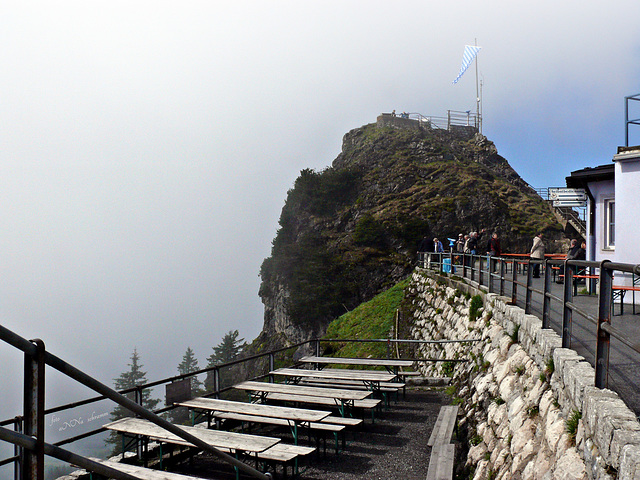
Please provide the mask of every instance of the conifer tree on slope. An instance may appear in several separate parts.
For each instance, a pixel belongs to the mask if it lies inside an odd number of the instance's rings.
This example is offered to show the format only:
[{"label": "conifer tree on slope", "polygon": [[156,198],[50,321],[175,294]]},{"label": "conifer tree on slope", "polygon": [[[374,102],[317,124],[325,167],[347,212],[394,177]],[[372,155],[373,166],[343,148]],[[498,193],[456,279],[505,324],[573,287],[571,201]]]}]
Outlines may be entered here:
[{"label": "conifer tree on slope", "polygon": [[[207,358],[208,363],[207,368],[230,362],[236,359],[238,356],[247,345],[243,338],[238,339],[239,333],[237,329],[225,334],[220,344],[214,347],[213,348],[214,353]],[[212,371],[207,374],[205,381],[205,386],[208,391],[212,391],[214,386],[213,383],[213,373]],[[229,371],[223,371],[221,374],[221,384],[225,384],[229,376]]]},{"label": "conifer tree on slope", "polygon": [[[143,365],[140,362],[140,357],[135,348],[130,358],[131,362],[128,364],[129,370],[120,374],[118,378],[114,380],[114,386],[115,390],[120,391],[136,387],[147,383],[146,374],[142,369]],[[151,398],[151,392],[147,389],[142,390],[142,400],[141,405],[148,410],[152,410],[156,408],[160,400]],[[117,404],[110,415],[112,421],[122,418],[133,416],[133,412]],[[105,441],[108,444],[114,445],[114,453],[120,453],[118,446],[120,445],[119,434],[113,430]],[[132,401],[136,401],[136,392],[135,391],[123,394]]]},{"label": "conifer tree on slope", "polygon": [[[177,368],[180,375],[188,374],[199,370],[198,363],[193,350],[189,347],[188,347],[183,357],[182,361]],[[171,422],[178,424],[189,424],[189,413],[187,407],[178,407],[171,410],[168,414]],[[203,382],[198,379],[197,376],[190,377],[191,383],[191,397],[193,398],[199,396],[203,391]]]},{"label": "conifer tree on slope", "polygon": [[[178,371],[180,375],[188,374],[199,370],[198,361],[192,348],[188,347],[183,357],[182,362],[178,366]],[[192,397],[198,396],[202,392],[202,388],[203,382],[198,379],[197,376],[190,377],[191,381],[191,391]]]}]

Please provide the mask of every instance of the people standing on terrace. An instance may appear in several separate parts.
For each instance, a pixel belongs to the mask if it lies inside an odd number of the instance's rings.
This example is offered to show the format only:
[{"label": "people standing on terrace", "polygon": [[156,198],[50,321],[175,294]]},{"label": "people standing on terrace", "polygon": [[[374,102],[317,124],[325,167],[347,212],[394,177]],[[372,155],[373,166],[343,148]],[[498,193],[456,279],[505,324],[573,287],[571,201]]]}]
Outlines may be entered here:
[{"label": "people standing on terrace", "polygon": [[488,242],[487,247],[487,254],[491,256],[501,256],[502,253],[500,243],[499,237],[497,232],[494,232]]},{"label": "people standing on terrace", "polygon": [[470,234],[464,236],[464,241],[463,252],[466,253],[470,253],[469,242],[470,238]]},{"label": "people standing on terrace", "polygon": [[[570,243],[570,247],[567,253],[566,258],[568,260],[585,260],[586,256],[586,251],[581,246],[586,244],[584,242],[580,246],[577,239],[572,239]],[[563,283],[564,273],[564,265],[560,265],[560,275],[555,283]]]},{"label": "people standing on terrace", "polygon": [[[534,259],[543,260],[545,253],[545,246],[542,239],[544,234],[540,233],[533,239],[533,244],[530,253],[530,258]],[[535,263],[533,266],[533,278],[540,278],[540,263]]]},{"label": "people standing on terrace", "polygon": [[465,239],[462,233],[460,233],[456,242],[456,252],[461,253],[465,252]]},{"label": "people standing on terrace", "polygon": [[482,229],[479,234],[476,230],[470,234],[469,245],[468,243],[469,250],[471,254],[476,255],[478,251],[478,242],[482,235],[486,230],[487,229]]},{"label": "people standing on terrace", "polygon": [[444,253],[444,249],[442,243],[438,238],[434,238],[433,240],[434,250],[432,250],[436,253]]}]

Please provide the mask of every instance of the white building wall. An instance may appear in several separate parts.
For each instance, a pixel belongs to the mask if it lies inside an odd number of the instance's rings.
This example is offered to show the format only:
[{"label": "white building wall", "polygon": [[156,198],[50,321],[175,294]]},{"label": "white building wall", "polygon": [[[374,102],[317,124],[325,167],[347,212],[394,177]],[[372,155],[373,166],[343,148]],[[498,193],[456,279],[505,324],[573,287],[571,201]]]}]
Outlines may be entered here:
[{"label": "white building wall", "polygon": [[[595,200],[596,206],[596,232],[591,232],[588,224],[587,239],[594,235],[595,245],[590,244],[591,242],[587,241],[587,259],[593,259],[597,261],[607,260],[616,261],[616,251],[605,248],[605,227],[604,223],[605,201],[610,200],[615,198],[616,193],[614,180],[608,181],[601,181],[588,184],[589,188]],[[587,210],[587,219],[590,218],[590,204]]]},{"label": "white building wall", "polygon": [[[615,166],[616,233],[615,261],[622,263],[640,264],[640,153],[635,155],[618,155],[614,156]],[[630,278],[628,281],[620,282],[616,281],[615,284],[631,284]]]}]

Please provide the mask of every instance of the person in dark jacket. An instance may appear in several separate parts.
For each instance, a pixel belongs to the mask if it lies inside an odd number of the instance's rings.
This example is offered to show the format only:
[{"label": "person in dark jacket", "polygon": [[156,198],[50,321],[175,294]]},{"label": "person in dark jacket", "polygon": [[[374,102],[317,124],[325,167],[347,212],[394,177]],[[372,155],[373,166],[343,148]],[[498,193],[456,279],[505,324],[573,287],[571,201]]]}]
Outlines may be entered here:
[{"label": "person in dark jacket", "polygon": [[494,232],[491,237],[487,245],[487,254],[491,256],[501,256],[502,253],[500,243],[499,237],[497,232]]}]

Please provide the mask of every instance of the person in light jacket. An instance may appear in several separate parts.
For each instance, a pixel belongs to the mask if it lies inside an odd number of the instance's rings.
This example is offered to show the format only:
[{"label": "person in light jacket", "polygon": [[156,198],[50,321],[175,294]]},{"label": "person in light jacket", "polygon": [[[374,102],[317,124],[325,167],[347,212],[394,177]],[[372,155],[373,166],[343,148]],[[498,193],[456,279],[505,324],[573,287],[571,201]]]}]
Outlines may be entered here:
[{"label": "person in light jacket", "polygon": [[[533,244],[530,253],[530,258],[534,259],[543,260],[545,255],[545,246],[542,239],[544,234],[540,233],[533,239]],[[540,278],[540,263],[536,263],[533,267],[533,278]]]}]

